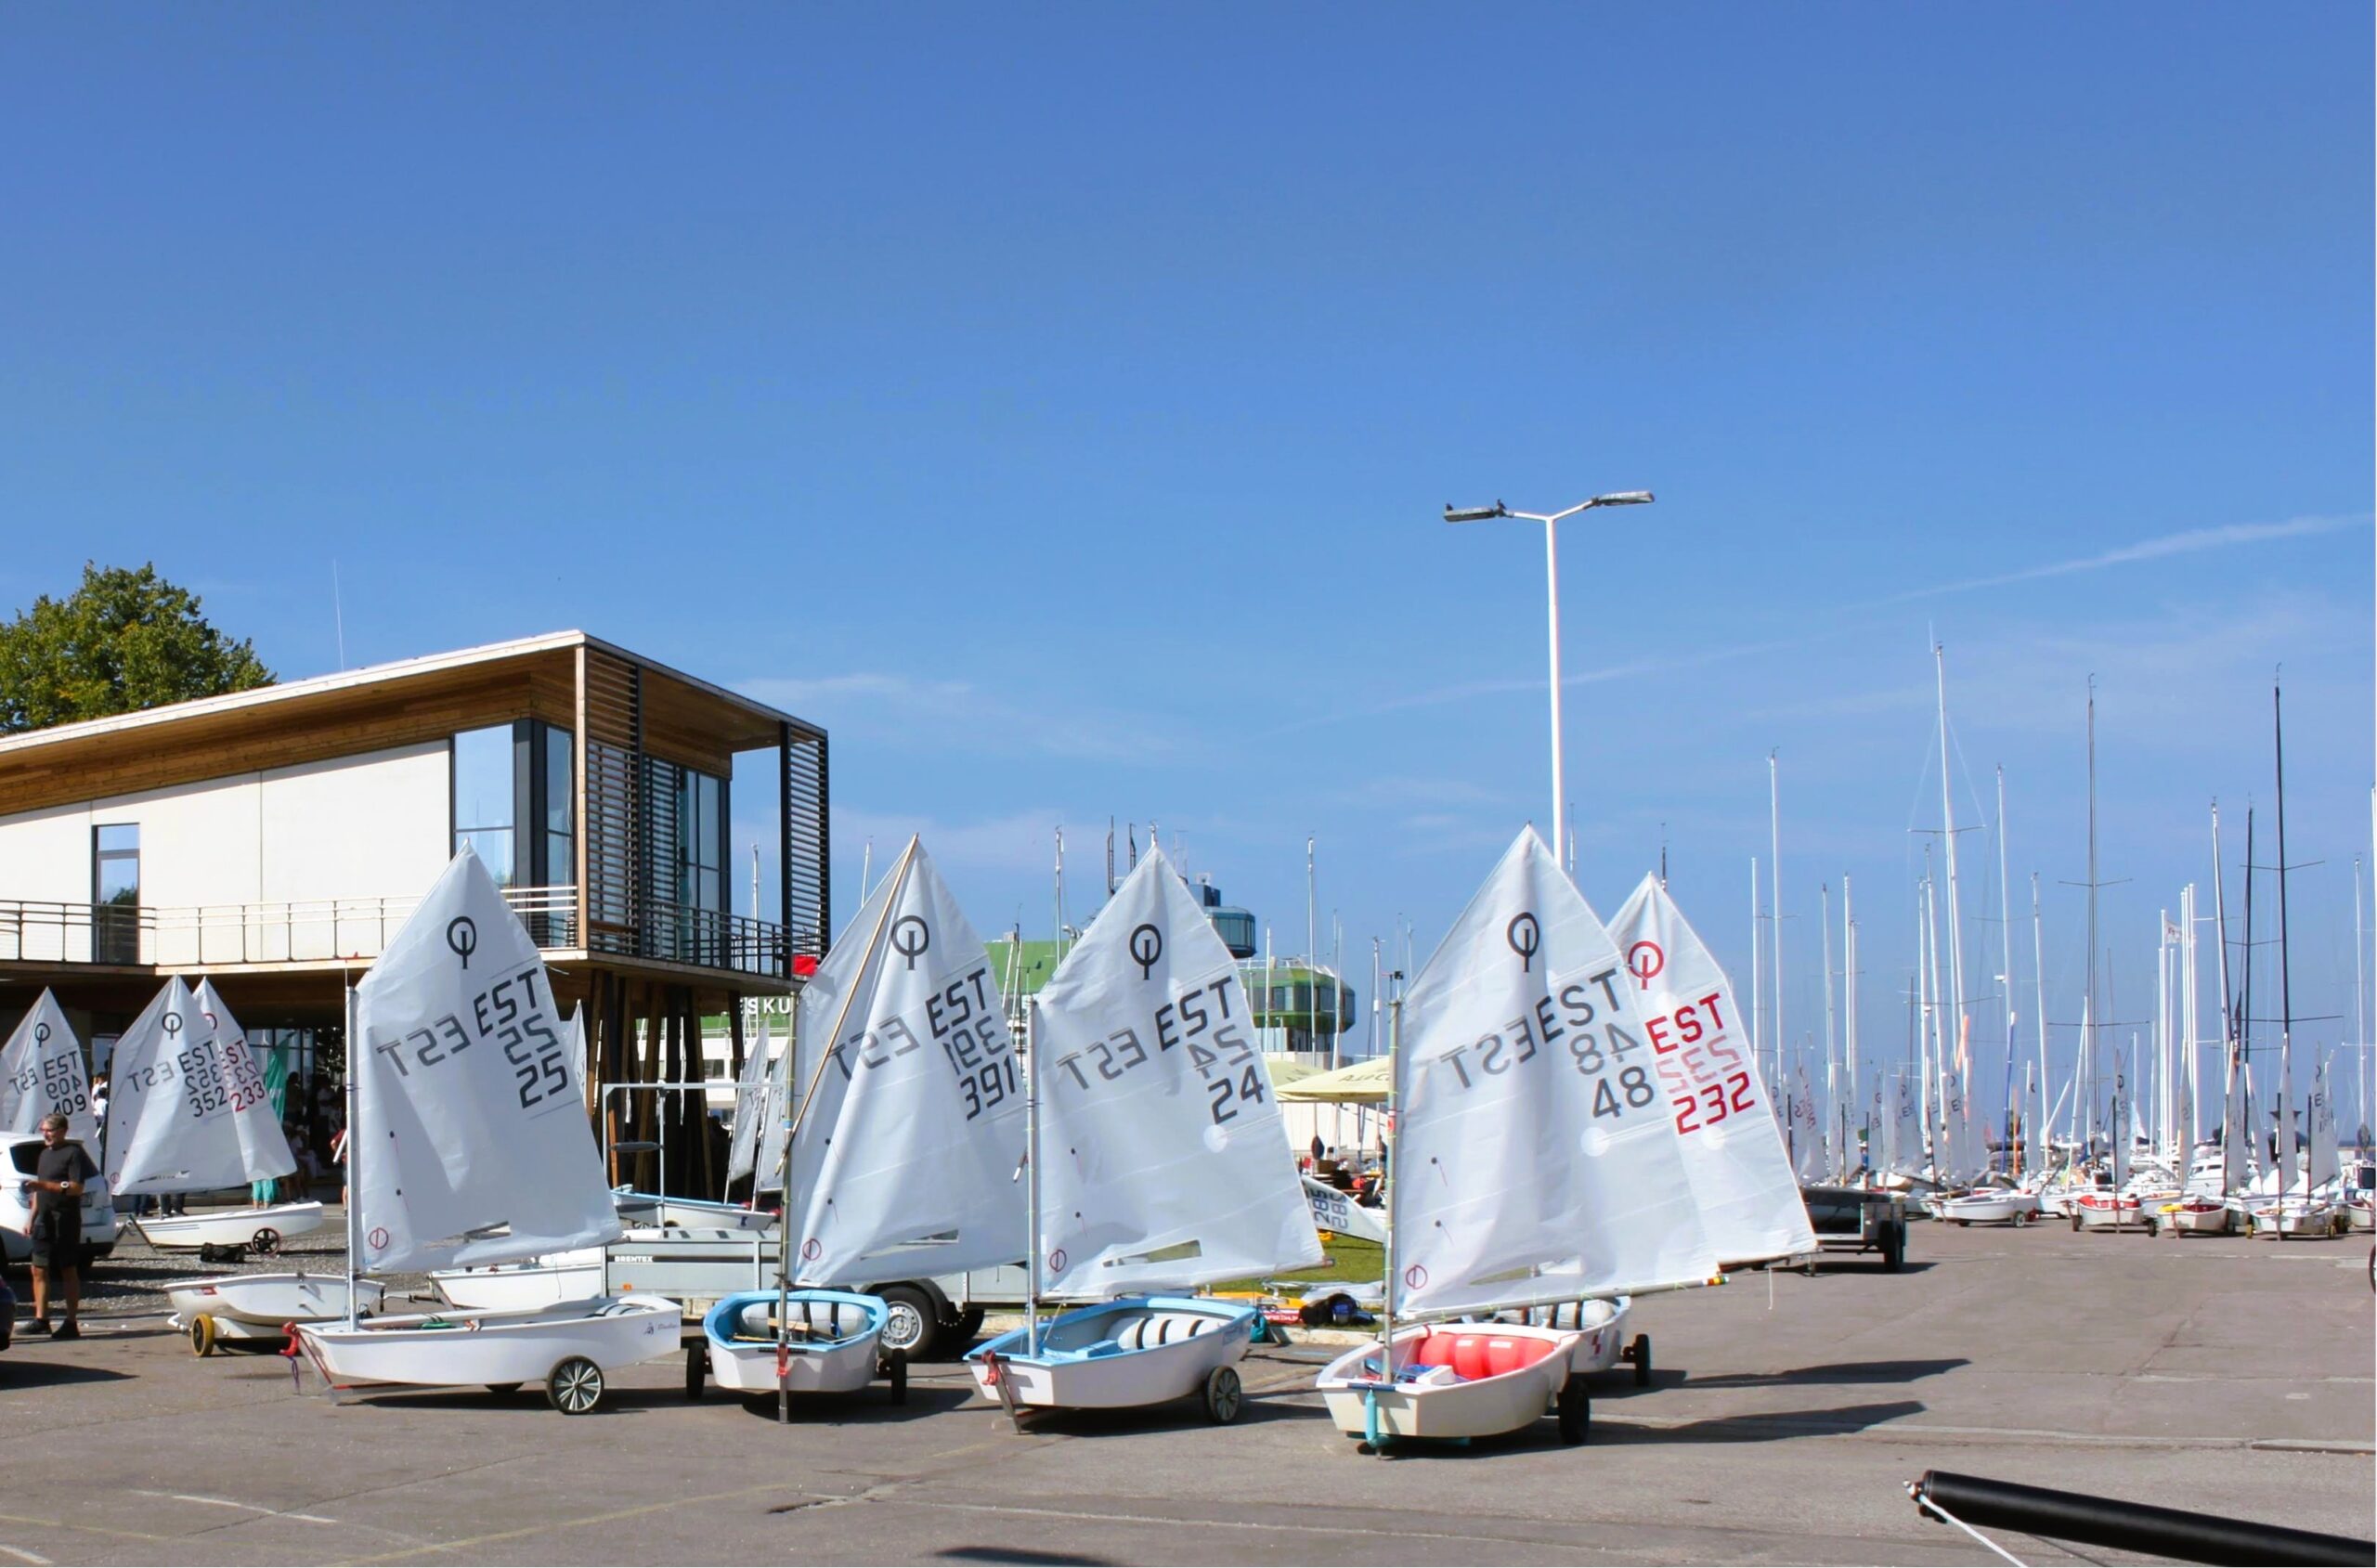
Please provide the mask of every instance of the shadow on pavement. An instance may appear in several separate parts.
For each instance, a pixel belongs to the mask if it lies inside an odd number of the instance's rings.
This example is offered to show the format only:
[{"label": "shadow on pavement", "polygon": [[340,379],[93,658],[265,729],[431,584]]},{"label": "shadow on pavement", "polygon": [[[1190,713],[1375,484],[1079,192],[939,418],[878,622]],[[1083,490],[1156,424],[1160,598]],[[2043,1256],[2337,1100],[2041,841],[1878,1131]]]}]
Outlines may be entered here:
[{"label": "shadow on pavement", "polygon": [[[1938,1375],[1971,1365],[1967,1357],[1931,1359],[1877,1360],[1865,1362],[1821,1365],[1769,1374],[1724,1374],[1690,1379],[1695,1389],[1743,1388],[1785,1385],[1842,1385],[1903,1383]],[[1677,1381],[1683,1380],[1689,1373],[1677,1373]]]},{"label": "shadow on pavement", "polygon": [[78,1364],[44,1362],[25,1359],[20,1353],[24,1347],[21,1341],[6,1361],[0,1361],[0,1389],[19,1389],[125,1380],[134,1374]]},{"label": "shadow on pavement", "polygon": [[1628,1422],[1594,1423],[1587,1445],[1652,1445],[1674,1443],[1760,1443],[1851,1433],[1927,1410],[1921,1402],[1903,1400],[1829,1408],[1769,1412],[1708,1419],[1668,1427]]},{"label": "shadow on pavement", "polygon": [[938,1559],[955,1562],[991,1563],[1068,1565],[1101,1565],[1114,1562],[1112,1559],[1072,1553],[986,1547],[958,1547],[943,1549],[933,1554]]},{"label": "shadow on pavement", "polygon": [[[865,1390],[845,1394],[796,1394],[790,1399],[788,1427],[837,1425],[841,1423],[892,1424],[918,1420],[955,1410],[971,1399],[971,1388],[931,1387],[911,1380],[904,1405],[890,1402],[888,1385],[874,1383]],[[718,1403],[739,1402],[745,1414],[772,1425],[777,1423],[777,1396],[773,1393],[750,1394],[713,1390],[708,1397]],[[659,1391],[650,1404],[686,1403],[682,1393]]]}]

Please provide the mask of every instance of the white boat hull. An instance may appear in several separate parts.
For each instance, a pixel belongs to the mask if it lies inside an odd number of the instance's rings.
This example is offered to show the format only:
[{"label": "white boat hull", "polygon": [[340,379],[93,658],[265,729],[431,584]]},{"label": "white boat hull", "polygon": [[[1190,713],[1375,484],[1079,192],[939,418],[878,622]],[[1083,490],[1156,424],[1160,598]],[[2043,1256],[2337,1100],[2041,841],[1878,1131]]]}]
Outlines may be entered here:
[{"label": "white boat hull", "polygon": [[2041,1211],[2037,1195],[2010,1188],[1968,1194],[1944,1200],[1938,1209],[1938,1218],[1955,1225],[1992,1224],[2027,1225]]},{"label": "white boat hull", "polygon": [[2266,1238],[2326,1238],[2334,1235],[2335,1209],[2325,1201],[2294,1199],[2253,1210],[2254,1235]]},{"label": "white boat hull", "polygon": [[2135,1198],[2092,1195],[2073,1205],[2072,1212],[2074,1229],[2090,1231],[2147,1230],[2159,1228],[2160,1215],[2154,1211],[2159,1205],[2150,1206]]},{"label": "white boat hull", "polygon": [[[293,1323],[343,1319],[348,1311],[348,1286],[344,1275],[319,1275],[298,1272],[228,1276],[168,1282],[164,1287],[181,1327],[201,1314],[213,1318],[221,1326],[237,1325],[279,1329]],[[384,1300],[383,1287],[374,1280],[355,1281],[357,1306],[362,1312],[378,1313]]]},{"label": "white boat hull", "polygon": [[245,1246],[253,1244],[260,1232],[270,1229],[282,1241],[318,1231],[326,1222],[322,1203],[309,1202],[211,1211],[174,1216],[135,1216],[132,1223],[150,1247],[162,1251],[193,1251],[205,1246]]},{"label": "white boat hull", "polygon": [[[879,1299],[836,1291],[804,1289],[790,1292],[787,1301],[794,1322],[832,1337],[790,1340],[786,1345],[781,1378],[773,1325],[779,1300],[774,1292],[750,1292],[723,1299],[705,1319],[709,1374],[721,1389],[741,1393],[771,1393],[782,1388],[795,1393],[854,1393],[875,1380],[888,1310]],[[843,1316],[826,1316],[819,1309],[839,1310]]]},{"label": "white boat hull", "polygon": [[776,1227],[775,1214],[722,1202],[646,1194],[622,1188],[613,1190],[613,1200],[623,1224],[632,1227],[671,1226],[687,1229],[766,1231]]},{"label": "white boat hull", "polygon": [[331,1385],[386,1384],[413,1386],[505,1385],[541,1382],[563,1362],[581,1356],[607,1372],[678,1350],[682,1313],[676,1303],[657,1297],[626,1296],[568,1302],[526,1313],[437,1314],[381,1317],[357,1326],[300,1325],[298,1334],[306,1354]]},{"label": "white boat hull", "polygon": [[2163,1216],[2176,1234],[2227,1234],[2233,1228],[2235,1213],[2226,1203],[2213,1202],[2198,1208],[2185,1202],[2169,1206]]},{"label": "white boat hull", "polygon": [[526,1312],[600,1296],[604,1282],[604,1251],[598,1247],[561,1252],[529,1262],[431,1272],[429,1283],[442,1300],[458,1310],[479,1312]]},{"label": "white boat hull", "polygon": [[[1525,1430],[1548,1413],[1575,1364],[1577,1333],[1522,1325],[1481,1327],[1413,1325],[1394,1333],[1395,1359],[1399,1380],[1415,1358],[1448,1355],[1446,1366],[1458,1380],[1381,1382],[1383,1341],[1374,1341],[1336,1359],[1316,1380],[1333,1420],[1346,1434],[1366,1438],[1446,1439],[1489,1436]],[[1495,1367],[1530,1354],[1534,1359],[1499,1371]],[[1460,1373],[1464,1363],[1486,1374],[1470,1378]],[[1508,1341],[1534,1341],[1539,1348]],[[1500,1350],[1489,1341],[1506,1341]]]},{"label": "white boat hull", "polygon": [[[983,1395],[1034,1408],[1137,1408],[1183,1399],[1204,1390],[1214,1370],[1243,1359],[1257,1315],[1252,1308],[1193,1297],[1135,1298],[1067,1313],[1042,1326],[1040,1355],[1028,1354],[1028,1332],[1019,1328],[969,1352],[967,1364]],[[1148,1320],[1163,1342],[1145,1344],[1150,1330],[1135,1320]]]},{"label": "white boat hull", "polygon": [[2350,1229],[2367,1231],[2377,1227],[2377,1212],[2369,1201],[2357,1201],[2345,1205]]},{"label": "white boat hull", "polygon": [[1589,1375],[1609,1371],[1624,1357],[1631,1308],[1630,1298],[1622,1296],[1612,1299],[1593,1299],[1551,1307],[1539,1307],[1497,1315],[1495,1323],[1523,1324],[1576,1333],[1579,1338],[1571,1357],[1571,1372]]}]

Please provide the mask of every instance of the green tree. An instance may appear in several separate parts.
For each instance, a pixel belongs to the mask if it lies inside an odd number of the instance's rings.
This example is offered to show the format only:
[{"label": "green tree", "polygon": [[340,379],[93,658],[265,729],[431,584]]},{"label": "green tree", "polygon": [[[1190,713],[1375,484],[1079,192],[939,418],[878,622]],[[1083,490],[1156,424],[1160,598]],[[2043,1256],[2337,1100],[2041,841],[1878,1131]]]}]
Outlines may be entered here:
[{"label": "green tree", "polygon": [[252,641],[232,642],[201,616],[199,597],[160,577],[150,563],[136,570],[86,564],[80,589],[61,601],[44,596],[15,620],[0,627],[0,732],[17,732],[271,684],[276,677],[255,657]]}]

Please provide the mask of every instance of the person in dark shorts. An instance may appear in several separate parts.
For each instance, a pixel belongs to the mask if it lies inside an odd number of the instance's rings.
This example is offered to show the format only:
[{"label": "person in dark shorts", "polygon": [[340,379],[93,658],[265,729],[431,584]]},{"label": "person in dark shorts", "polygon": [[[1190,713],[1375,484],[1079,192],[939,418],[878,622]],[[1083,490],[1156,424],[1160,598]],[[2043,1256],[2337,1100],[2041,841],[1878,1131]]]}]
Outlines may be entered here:
[{"label": "person in dark shorts", "polygon": [[37,1157],[34,1176],[21,1185],[32,1197],[34,1212],[31,1235],[33,1317],[28,1332],[49,1335],[48,1295],[53,1281],[61,1289],[65,1319],[54,1336],[58,1339],[79,1339],[80,1269],[83,1253],[82,1199],[85,1184],[100,1173],[80,1143],[68,1137],[68,1118],[54,1113],[41,1122],[44,1145]]}]

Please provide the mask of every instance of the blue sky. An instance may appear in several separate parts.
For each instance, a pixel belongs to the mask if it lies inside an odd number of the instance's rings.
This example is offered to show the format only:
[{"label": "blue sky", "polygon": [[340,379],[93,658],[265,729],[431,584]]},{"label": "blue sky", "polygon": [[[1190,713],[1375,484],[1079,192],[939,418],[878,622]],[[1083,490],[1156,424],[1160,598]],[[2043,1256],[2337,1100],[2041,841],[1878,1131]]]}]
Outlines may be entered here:
[{"label": "blue sky", "polygon": [[1929,642],[1945,642],[1966,821],[2007,771],[2013,875],[2043,875],[2051,1018],[2078,1017],[2085,680],[2098,679],[2104,922],[2118,1020],[2147,1013],[2156,912],[2210,875],[2208,802],[2228,810],[2232,893],[2247,797],[2269,805],[2268,683],[2286,669],[2292,858],[2297,1011],[2331,1043],[2352,1030],[2352,857],[2369,853],[2371,758],[2371,18],[2360,6],[1400,6],[16,7],[0,19],[0,604],[70,587],[81,562],[153,559],[288,676],[335,668],[334,561],[351,665],[576,625],[825,722],[835,734],[837,907],[854,909],[860,853],[920,828],[983,928],[1048,925],[1050,831],[1068,825],[1075,914],[1090,909],[1108,816],[1148,822],[1300,950],[1307,832],[1353,967],[1407,915],[1425,950],[1525,819],[1546,820],[1541,543],[1531,525],[1447,528],[1447,500],[1545,508],[1633,486],[1660,499],[1564,532],[1571,775],[1585,891],[1606,914],[1668,844],[1676,896],[1734,965],[1745,957],[1749,855],[1765,853],[1767,752],[1781,751],[1790,1033],[1819,1019],[1818,884],[1855,880],[1868,1053],[1902,1043],[1918,840],[1938,817]]}]

